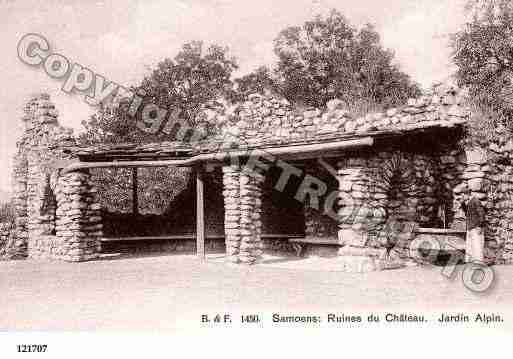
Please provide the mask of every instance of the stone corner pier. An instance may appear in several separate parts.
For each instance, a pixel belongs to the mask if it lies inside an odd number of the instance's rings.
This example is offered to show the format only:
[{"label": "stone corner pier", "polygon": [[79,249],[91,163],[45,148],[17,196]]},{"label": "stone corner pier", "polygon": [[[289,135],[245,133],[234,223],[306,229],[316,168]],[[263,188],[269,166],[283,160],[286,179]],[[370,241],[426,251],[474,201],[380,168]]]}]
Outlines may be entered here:
[{"label": "stone corner pier", "polygon": [[98,257],[102,232],[99,198],[88,171],[79,171],[62,175],[55,165],[55,161],[63,161],[73,159],[66,149],[76,145],[72,130],[62,127],[58,121],[58,113],[48,94],[36,94],[25,106],[23,120],[24,130],[20,139],[17,143],[17,152],[15,156],[13,176],[15,210],[17,215],[15,233],[16,239],[11,250],[16,253],[15,258],[34,258],[57,259],[75,262],[90,260]]}]

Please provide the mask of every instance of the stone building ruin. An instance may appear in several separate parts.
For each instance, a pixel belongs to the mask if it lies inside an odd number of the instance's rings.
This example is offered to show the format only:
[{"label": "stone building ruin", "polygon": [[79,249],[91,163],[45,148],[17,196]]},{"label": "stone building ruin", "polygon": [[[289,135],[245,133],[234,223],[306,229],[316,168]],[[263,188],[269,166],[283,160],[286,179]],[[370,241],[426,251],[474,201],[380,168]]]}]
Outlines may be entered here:
[{"label": "stone building ruin", "polygon": [[[91,170],[98,168],[129,168],[179,166],[193,168],[195,175],[194,198],[195,214],[187,233],[177,227],[146,240],[163,240],[162,249],[195,251],[203,258],[206,250],[223,250],[233,263],[253,264],[268,250],[296,251],[297,253],[338,256],[347,271],[361,272],[385,268],[387,256],[407,261],[411,255],[410,244],[417,238],[433,236],[461,250],[464,236],[464,216],[458,202],[463,192],[470,191],[482,201],[487,210],[485,256],[489,263],[505,263],[513,261],[513,203],[510,198],[513,191],[513,140],[506,138],[488,148],[465,148],[461,143],[470,115],[457,88],[445,87],[398,108],[353,119],[340,100],[331,100],[325,109],[296,110],[286,100],[267,95],[252,95],[242,103],[205,110],[204,117],[218,126],[216,136],[194,144],[171,142],[139,145],[135,144],[78,146],[72,132],[59,125],[55,107],[47,95],[37,95],[27,103],[23,119],[25,130],[18,143],[14,169],[14,200],[17,215],[16,226],[10,232],[9,253],[11,258],[46,258],[77,262],[97,259],[113,241],[131,238],[110,238],[102,213],[98,190]],[[221,219],[210,233],[205,228],[205,221],[211,211],[221,214]],[[402,228],[396,232],[388,230],[391,224]],[[285,200],[284,192],[291,200]]]}]

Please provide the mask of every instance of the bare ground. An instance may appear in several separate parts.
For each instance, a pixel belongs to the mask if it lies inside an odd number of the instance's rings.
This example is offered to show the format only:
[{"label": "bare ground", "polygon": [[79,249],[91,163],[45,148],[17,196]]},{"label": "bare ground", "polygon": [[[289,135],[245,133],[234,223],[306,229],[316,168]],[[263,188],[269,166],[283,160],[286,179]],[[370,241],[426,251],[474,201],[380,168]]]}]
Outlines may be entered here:
[{"label": "bare ground", "polygon": [[336,262],[329,259],[305,259],[266,257],[263,263],[252,267],[227,265],[221,256],[210,256],[208,262],[202,263],[191,255],[168,255],[162,256],[121,258],[74,264],[70,263],[27,260],[0,263],[0,330],[97,330],[101,329],[154,330],[200,327],[201,314],[232,313],[260,313],[268,317],[273,313],[290,313],[307,312],[319,314],[361,311],[433,311],[442,310],[488,312],[501,310],[511,314],[513,291],[513,266],[495,266],[496,284],[489,293],[478,295],[467,290],[462,283],[460,272],[451,280],[441,275],[441,267],[423,266],[363,274],[353,274],[337,271]]}]

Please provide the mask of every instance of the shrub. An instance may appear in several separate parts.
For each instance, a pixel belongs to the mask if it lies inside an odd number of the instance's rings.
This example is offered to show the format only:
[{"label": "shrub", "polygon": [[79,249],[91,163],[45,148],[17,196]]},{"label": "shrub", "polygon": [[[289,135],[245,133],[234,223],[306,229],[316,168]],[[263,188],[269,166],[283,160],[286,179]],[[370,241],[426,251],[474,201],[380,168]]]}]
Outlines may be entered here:
[{"label": "shrub", "polygon": [[492,109],[488,106],[474,99],[468,101],[468,105],[470,108],[471,116],[464,141],[466,145],[482,147],[488,147],[491,143],[500,142],[507,138],[512,138],[512,133],[511,126],[508,126],[507,121],[501,113]]}]

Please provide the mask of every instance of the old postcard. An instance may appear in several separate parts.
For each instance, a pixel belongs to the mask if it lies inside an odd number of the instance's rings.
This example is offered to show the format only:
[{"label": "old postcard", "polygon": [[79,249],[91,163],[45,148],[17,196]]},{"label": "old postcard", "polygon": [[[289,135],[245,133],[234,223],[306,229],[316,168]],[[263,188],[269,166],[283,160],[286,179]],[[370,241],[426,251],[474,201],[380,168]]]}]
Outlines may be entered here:
[{"label": "old postcard", "polygon": [[229,0],[0,0],[0,40],[3,49],[0,73],[1,154],[0,199],[0,356],[10,358],[29,353],[51,357],[221,355],[231,357],[273,355],[307,356],[356,355],[432,356],[434,352],[458,355],[503,355],[513,330],[513,6],[512,0],[263,0],[258,2]]}]

